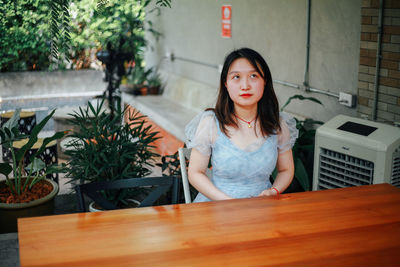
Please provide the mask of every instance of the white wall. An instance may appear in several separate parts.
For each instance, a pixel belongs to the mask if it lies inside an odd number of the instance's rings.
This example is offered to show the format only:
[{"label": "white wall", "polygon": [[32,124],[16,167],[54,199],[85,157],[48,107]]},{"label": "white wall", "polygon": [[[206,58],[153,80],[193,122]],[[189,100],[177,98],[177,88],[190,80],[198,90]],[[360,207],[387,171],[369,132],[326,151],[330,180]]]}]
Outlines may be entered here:
[{"label": "white wall", "polygon": [[[163,7],[161,16],[148,15],[163,36],[157,43],[149,34],[148,38],[155,49],[145,54],[148,66],[159,65],[165,71],[211,86],[217,90],[219,81],[219,73],[217,69],[178,60],[171,62],[161,58],[168,53],[173,53],[177,56],[212,64],[223,64],[224,57],[232,50],[243,47],[250,47],[261,53],[269,65],[274,79],[302,85],[303,84],[306,52],[306,22],[307,0],[233,0],[229,1],[201,0],[173,0],[171,9]],[[360,39],[361,0],[313,0],[311,10],[310,87],[337,93],[341,91],[356,94],[357,89]],[[305,116],[325,121],[340,113],[356,116],[356,109],[340,105],[337,98],[314,93],[306,93],[290,87],[274,84],[281,105],[293,94],[316,97],[323,102],[325,106],[298,101],[291,104],[287,110]],[[221,7],[224,3],[232,5],[232,39],[221,38]]]}]

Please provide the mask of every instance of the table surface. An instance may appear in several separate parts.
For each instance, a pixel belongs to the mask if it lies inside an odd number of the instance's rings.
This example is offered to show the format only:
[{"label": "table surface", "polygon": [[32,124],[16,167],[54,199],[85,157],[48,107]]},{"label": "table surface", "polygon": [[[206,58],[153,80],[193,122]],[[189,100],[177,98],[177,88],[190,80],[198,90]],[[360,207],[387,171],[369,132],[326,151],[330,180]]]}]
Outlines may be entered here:
[{"label": "table surface", "polygon": [[21,266],[49,265],[118,266],[124,265],[129,266],[186,266],[190,265],[207,266],[240,266],[281,265],[356,266],[395,265],[400,263],[400,189],[387,184],[365,186],[299,193],[285,194],[278,197],[268,197],[140,208],[91,213],[82,213],[18,219],[18,230]]}]

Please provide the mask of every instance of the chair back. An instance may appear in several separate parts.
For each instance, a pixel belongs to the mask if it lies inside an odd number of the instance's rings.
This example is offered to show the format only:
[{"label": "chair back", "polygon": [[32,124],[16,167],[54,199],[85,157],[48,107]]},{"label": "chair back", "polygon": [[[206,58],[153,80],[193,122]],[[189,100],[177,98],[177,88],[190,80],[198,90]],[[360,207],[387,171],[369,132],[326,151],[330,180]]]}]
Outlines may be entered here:
[{"label": "chair back", "polygon": [[94,201],[104,209],[109,210],[118,209],[115,205],[103,197],[98,191],[102,191],[116,189],[121,189],[145,187],[149,187],[154,186],[149,194],[143,199],[138,207],[145,207],[153,205],[156,201],[172,187],[172,197],[171,204],[177,204],[179,199],[179,181],[177,177],[173,176],[164,176],[160,177],[155,177],[135,178],[123,179],[111,181],[94,182],[92,183],[82,184],[75,186],[78,203],[78,209],[82,212],[86,212],[86,209],[84,199],[84,194]]},{"label": "chair back", "polygon": [[[185,148],[183,147],[178,149],[180,165],[181,166],[181,170],[182,182],[184,191],[185,203],[187,203],[187,204],[192,202],[191,197],[189,184],[188,179],[186,160],[190,160],[191,149]],[[212,173],[209,167],[206,171],[206,173],[207,177],[211,178],[212,177]]]},{"label": "chair back", "polygon": [[187,171],[186,160],[190,158],[191,149],[185,148],[179,148],[178,151],[179,155],[179,159],[180,163],[182,180],[183,188],[184,193],[185,203],[191,203],[190,186],[189,188],[188,176]]}]

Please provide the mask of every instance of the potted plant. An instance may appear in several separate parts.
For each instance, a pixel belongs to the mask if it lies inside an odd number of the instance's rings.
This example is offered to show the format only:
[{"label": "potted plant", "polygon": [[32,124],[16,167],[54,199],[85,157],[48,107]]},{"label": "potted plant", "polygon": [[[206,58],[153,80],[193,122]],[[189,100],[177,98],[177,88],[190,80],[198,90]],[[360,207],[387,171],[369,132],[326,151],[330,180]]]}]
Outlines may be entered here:
[{"label": "potted plant", "polygon": [[[296,127],[299,132],[298,137],[292,149],[295,168],[294,178],[291,184],[285,191],[285,193],[297,192],[302,191],[307,191],[311,190],[312,181],[313,173],[313,163],[315,139],[315,134],[316,132],[315,125],[323,124],[323,122],[314,120],[309,118],[302,120],[295,118],[296,122]],[[304,101],[305,100],[311,101],[315,103],[322,104],[318,99],[311,97],[305,97],[301,95],[294,95],[288,99],[286,103],[281,107],[281,111],[290,104],[292,100],[296,99]],[[272,175],[272,179],[276,178],[277,173],[276,168]]]},{"label": "potted plant", "polygon": [[151,69],[147,70],[140,66],[140,64],[136,64],[130,74],[127,75],[127,78],[126,82],[125,87],[128,88],[128,92],[132,92],[135,95],[147,95],[148,88],[148,84],[147,80],[150,73],[151,73]]},{"label": "potted plant", "polygon": [[[12,156],[10,160],[5,162],[0,163],[0,172],[5,178],[0,184],[0,217],[2,220],[1,232],[14,232],[17,230],[16,219],[22,217],[48,215],[53,212],[54,198],[58,192],[58,184],[49,179],[45,179],[47,174],[60,172],[61,168],[57,165],[46,166],[39,156],[46,148],[49,143],[64,136],[68,132],[57,132],[52,136],[44,139],[39,148],[30,156],[28,156],[31,149],[38,141],[38,135],[45,125],[55,112],[55,109],[39,123],[34,127],[30,135],[24,135],[19,132],[18,127],[18,122],[20,110],[16,110],[13,115],[0,129],[1,145],[10,150]],[[20,149],[16,150],[13,145],[14,141],[25,139],[26,143]]]},{"label": "potted plant", "polygon": [[161,78],[159,73],[158,73],[157,69],[151,69],[151,72],[147,80],[149,94],[156,95],[160,93],[161,84],[162,84]]},{"label": "potted plant", "polygon": [[[182,174],[178,151],[171,155],[166,155],[161,157],[161,162],[157,163],[156,165],[161,168],[162,175],[165,176],[176,176],[182,179]],[[189,183],[190,197],[193,200],[197,195],[199,193],[197,189],[195,188]],[[185,203],[184,193],[183,186],[178,187],[180,188],[180,196],[179,203]],[[189,164],[189,160],[185,158],[186,164],[187,167]],[[212,168],[210,159],[208,166],[208,168]],[[169,199],[168,201],[167,199],[166,203],[170,203]]]},{"label": "potted plant", "polygon": [[[154,158],[159,155],[153,151],[154,146],[153,142],[158,139],[157,132],[152,131],[152,126],[145,126],[144,117],[137,112],[129,112],[125,109],[118,108],[112,118],[109,113],[102,109],[103,101],[100,101],[95,108],[90,102],[86,108],[81,108],[70,116],[69,123],[75,126],[76,131],[70,135],[71,140],[66,146],[66,150],[65,154],[69,156],[69,160],[66,168],[66,177],[70,178],[71,183],[80,184],[101,181],[111,181],[119,179],[124,179],[136,177],[143,177],[149,175],[153,166]],[[115,192],[102,192],[105,198],[120,207],[128,204],[126,200],[138,193],[130,190],[123,190]],[[127,123],[120,123],[125,119],[129,119]]]}]

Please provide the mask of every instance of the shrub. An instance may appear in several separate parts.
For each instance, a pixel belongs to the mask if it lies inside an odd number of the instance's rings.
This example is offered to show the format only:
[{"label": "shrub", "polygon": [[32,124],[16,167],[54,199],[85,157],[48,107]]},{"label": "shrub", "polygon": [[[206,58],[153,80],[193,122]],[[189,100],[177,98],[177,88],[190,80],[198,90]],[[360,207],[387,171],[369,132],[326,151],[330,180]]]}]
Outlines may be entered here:
[{"label": "shrub", "polygon": [[[154,167],[154,158],[159,155],[154,152],[152,143],[159,138],[157,132],[152,132],[152,126],[145,126],[144,116],[136,112],[128,114],[127,109],[116,109],[113,116],[104,109],[103,108],[103,101],[95,107],[89,101],[87,109],[81,108],[73,113],[69,123],[75,126],[78,130],[69,136],[72,141],[67,144],[67,149],[66,153],[70,158],[67,164],[67,177],[71,179],[71,182],[81,183],[85,183],[101,181],[112,181],[114,180],[148,176],[151,172],[150,167]],[[125,199],[126,193],[112,194],[105,197],[117,204]],[[120,124],[126,114],[129,118],[129,123]]]}]

